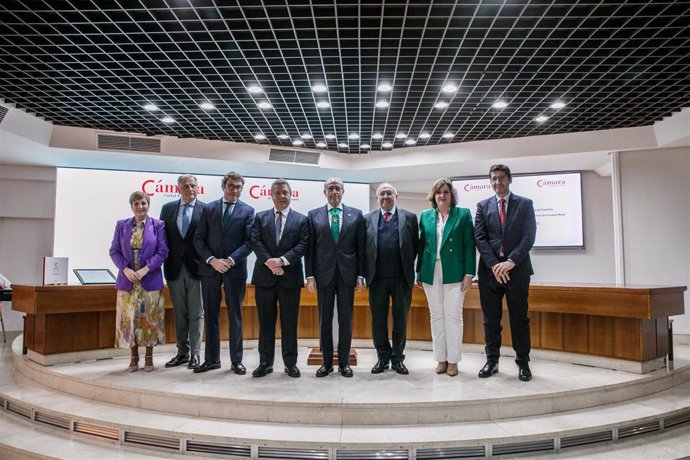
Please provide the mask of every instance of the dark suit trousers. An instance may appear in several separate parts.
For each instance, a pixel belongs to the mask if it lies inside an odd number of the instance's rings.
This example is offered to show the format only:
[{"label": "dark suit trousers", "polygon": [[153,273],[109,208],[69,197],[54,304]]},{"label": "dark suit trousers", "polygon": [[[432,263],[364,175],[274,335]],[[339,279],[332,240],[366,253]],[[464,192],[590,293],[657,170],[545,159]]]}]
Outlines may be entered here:
[{"label": "dark suit trousers", "polygon": [[273,366],[275,350],[275,337],[276,323],[279,304],[281,331],[281,343],[283,362],[285,366],[296,365],[298,353],[297,348],[297,332],[299,305],[301,294],[301,288],[284,288],[278,285],[271,287],[255,287],[255,296],[259,320],[259,346],[260,362]]},{"label": "dark suit trousers", "polygon": [[216,274],[210,277],[202,277],[202,294],[205,317],[206,342],[205,347],[205,361],[213,362],[220,361],[220,316],[221,286],[224,292],[228,314],[230,338],[229,342],[231,363],[241,363],[243,354],[242,325],[241,311],[246,288],[246,278],[231,278],[226,275]]},{"label": "dark suit trousers", "polygon": [[[404,361],[404,350],[406,342],[406,331],[409,308],[411,303],[412,289],[398,278],[376,278],[369,286],[369,300],[372,317],[372,335],[379,359],[395,363]],[[388,338],[388,323],[389,299],[392,300],[392,315],[393,319],[392,338],[392,348]]]},{"label": "dark suit trousers", "polygon": [[354,286],[349,286],[345,284],[337,269],[330,284],[323,287],[317,286],[317,300],[319,312],[319,326],[321,346],[324,364],[332,366],[333,358],[333,348],[332,325],[337,298],[338,322],[339,326],[338,341],[338,357],[339,365],[348,364],[352,335],[353,308],[354,298]]},{"label": "dark suit trousers", "polygon": [[485,349],[487,360],[498,360],[500,356],[501,339],[502,297],[506,297],[510,321],[512,344],[516,354],[516,362],[528,362],[531,345],[528,311],[528,299],[530,276],[518,273],[511,273],[511,280],[503,286],[485,269],[481,268],[478,281],[481,307],[484,319]]}]

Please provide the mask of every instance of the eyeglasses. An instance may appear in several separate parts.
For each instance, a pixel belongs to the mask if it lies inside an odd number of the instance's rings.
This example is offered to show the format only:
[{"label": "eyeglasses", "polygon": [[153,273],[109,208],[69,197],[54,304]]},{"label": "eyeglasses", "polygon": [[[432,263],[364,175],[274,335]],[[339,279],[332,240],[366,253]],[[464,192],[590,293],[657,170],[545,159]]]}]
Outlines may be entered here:
[{"label": "eyeglasses", "polygon": [[391,191],[382,191],[377,195],[380,197],[390,197],[395,196],[395,193]]},{"label": "eyeglasses", "polygon": [[240,191],[243,189],[243,185],[239,185],[229,184],[226,183],[225,189],[236,191]]},{"label": "eyeglasses", "polygon": [[330,186],[325,189],[325,190],[329,192],[341,192],[342,190],[343,189],[339,186]]}]

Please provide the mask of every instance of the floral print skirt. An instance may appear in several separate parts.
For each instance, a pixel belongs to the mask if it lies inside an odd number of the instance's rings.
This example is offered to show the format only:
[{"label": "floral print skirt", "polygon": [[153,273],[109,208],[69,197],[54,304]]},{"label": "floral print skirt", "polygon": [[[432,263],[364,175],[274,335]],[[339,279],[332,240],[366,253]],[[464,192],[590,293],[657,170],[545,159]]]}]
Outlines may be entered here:
[{"label": "floral print skirt", "polygon": [[164,299],[161,291],[144,291],[138,281],[131,291],[118,290],[116,308],[116,327],[115,348],[130,348],[135,345],[142,346],[152,346],[165,343],[165,320]]}]

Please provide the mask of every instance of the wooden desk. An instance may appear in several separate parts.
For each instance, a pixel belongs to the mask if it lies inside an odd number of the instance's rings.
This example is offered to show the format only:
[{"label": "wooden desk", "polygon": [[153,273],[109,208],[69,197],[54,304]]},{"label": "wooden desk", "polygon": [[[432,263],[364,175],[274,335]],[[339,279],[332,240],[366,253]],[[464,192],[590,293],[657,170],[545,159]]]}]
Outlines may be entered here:
[{"label": "wooden desk", "polygon": [[[668,316],[684,314],[684,287],[568,285],[534,285],[530,287],[531,340],[533,348],[592,355],[633,361],[642,363],[662,358],[667,354],[669,341],[667,325]],[[26,313],[24,341],[29,350],[44,356],[90,350],[112,348],[114,342],[116,290],[113,285],[71,286],[38,286],[14,285],[12,309]],[[408,325],[408,340],[431,341],[428,307],[423,290],[415,286]],[[483,330],[478,291],[476,284],[466,296],[464,311],[464,343],[483,344]],[[303,289],[298,328],[298,338],[318,338],[318,315],[315,295]],[[371,338],[371,322],[366,289],[355,295],[353,339],[367,339]],[[259,330],[253,286],[247,286],[243,312],[243,333],[245,339],[257,339]],[[176,342],[172,312],[166,311],[166,338],[169,343]],[[504,311],[503,345],[509,347],[511,343],[508,313]],[[221,332],[223,341],[228,339],[227,315],[224,310],[221,314]],[[166,310],[172,308],[166,290],[165,295]]]}]

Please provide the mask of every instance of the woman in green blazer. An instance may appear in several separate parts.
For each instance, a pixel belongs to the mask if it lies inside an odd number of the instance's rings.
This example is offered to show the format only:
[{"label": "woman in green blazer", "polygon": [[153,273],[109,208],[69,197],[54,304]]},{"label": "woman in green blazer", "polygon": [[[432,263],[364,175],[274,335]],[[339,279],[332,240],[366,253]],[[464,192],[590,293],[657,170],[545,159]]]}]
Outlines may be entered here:
[{"label": "woman in green blazer", "polygon": [[461,349],[463,333],[463,323],[462,308],[465,294],[471,285],[472,279],[476,272],[476,255],[473,234],[472,218],[469,209],[457,207],[457,193],[449,179],[442,178],[435,181],[427,198],[433,207],[422,212],[419,223],[420,231],[420,246],[417,264],[417,283],[423,287],[428,300],[432,337],[433,355],[438,364],[435,372],[456,376],[458,372],[458,363],[461,359]]}]

